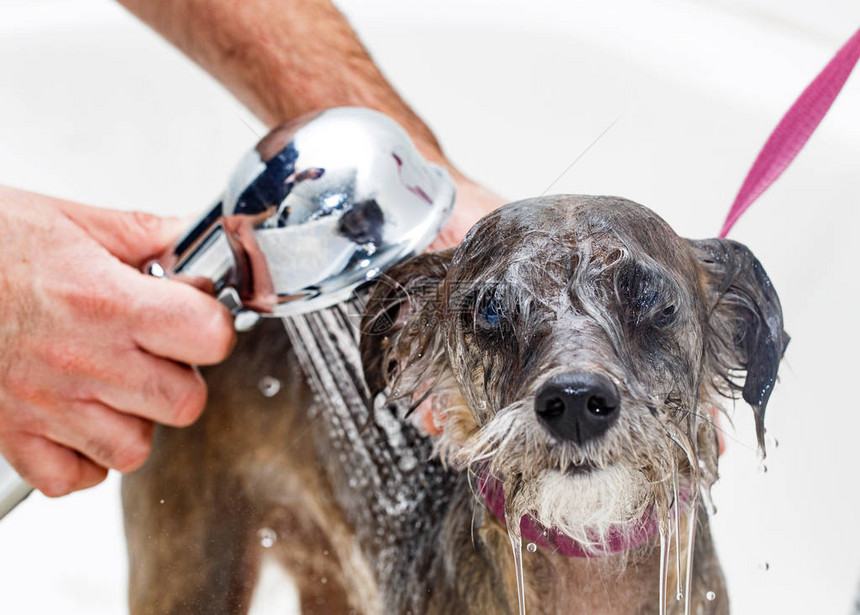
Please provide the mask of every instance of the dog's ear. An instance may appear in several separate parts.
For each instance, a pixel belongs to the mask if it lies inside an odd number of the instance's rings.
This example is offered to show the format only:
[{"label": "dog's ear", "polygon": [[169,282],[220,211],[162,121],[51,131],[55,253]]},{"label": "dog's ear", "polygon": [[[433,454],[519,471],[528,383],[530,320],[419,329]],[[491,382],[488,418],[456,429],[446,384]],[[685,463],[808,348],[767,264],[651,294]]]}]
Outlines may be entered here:
[{"label": "dog's ear", "polygon": [[362,316],[360,343],[360,349],[365,379],[372,398],[388,386],[404,367],[405,362],[430,357],[430,346],[436,338],[436,328],[440,320],[443,307],[439,293],[439,286],[446,275],[454,252],[453,248],[444,251],[425,253],[414,257],[394,267],[377,281],[369,297]]},{"label": "dog's ear", "polygon": [[776,380],[780,362],[790,338],[784,330],[783,315],[779,299],[768,276],[759,261],[745,245],[731,240],[710,239],[690,242],[704,272],[704,284],[706,296],[706,308],[709,312],[706,350],[714,372],[722,382],[715,383],[720,390],[741,388],[733,382],[733,377],[740,369],[747,372],[742,388],[743,399],[752,406],[755,416],[756,432],[760,449],[764,454],[764,417],[766,406]]}]

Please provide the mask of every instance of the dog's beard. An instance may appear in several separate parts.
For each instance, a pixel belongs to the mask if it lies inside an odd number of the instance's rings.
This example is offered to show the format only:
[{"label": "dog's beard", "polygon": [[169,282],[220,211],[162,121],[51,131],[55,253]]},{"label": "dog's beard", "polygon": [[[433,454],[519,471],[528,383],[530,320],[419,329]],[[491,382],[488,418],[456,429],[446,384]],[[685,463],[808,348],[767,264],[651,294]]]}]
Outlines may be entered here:
[{"label": "dog's beard", "polygon": [[486,425],[478,426],[463,398],[450,392],[446,400],[458,399],[461,403],[448,405],[444,413],[444,430],[435,444],[441,459],[458,469],[491,474],[503,482],[507,515],[514,519],[529,514],[545,527],[554,528],[579,543],[587,550],[609,550],[611,536],[641,530],[643,520],[653,514],[661,527],[668,528],[671,506],[676,499],[675,482],[679,482],[688,496],[695,498],[699,487],[709,487],[713,480],[706,470],[703,483],[697,482],[689,472],[691,468],[701,468],[695,447],[678,425],[667,422],[667,413],[661,410],[647,438],[649,445],[643,446],[641,440],[632,440],[624,446],[625,452],[622,459],[609,459],[600,452],[605,449],[600,442],[584,447],[558,444],[544,434],[541,427],[530,419],[531,400],[517,402],[499,411]]},{"label": "dog's beard", "polygon": [[574,540],[586,549],[598,549],[610,543],[610,530],[616,534],[628,532],[634,533],[639,529],[648,504],[651,499],[651,487],[645,476],[641,472],[614,464],[604,469],[571,474],[553,470],[547,470],[528,480],[521,480],[519,487],[513,485],[509,488],[514,495],[509,508],[520,517],[528,513],[545,527],[554,529]]}]

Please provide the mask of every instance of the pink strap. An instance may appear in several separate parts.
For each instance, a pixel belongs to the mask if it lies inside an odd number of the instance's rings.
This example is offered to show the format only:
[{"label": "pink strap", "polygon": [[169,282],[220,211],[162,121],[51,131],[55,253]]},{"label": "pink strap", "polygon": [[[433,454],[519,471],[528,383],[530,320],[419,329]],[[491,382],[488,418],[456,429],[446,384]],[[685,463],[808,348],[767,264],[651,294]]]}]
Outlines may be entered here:
[{"label": "pink strap", "polygon": [[840,50],[802,94],[781,120],[762,149],[745,180],[727,216],[720,233],[721,238],[725,238],[733,225],[753,202],[773,183],[790,164],[805,144],[828,111],[860,57],[860,30],[858,30]]}]

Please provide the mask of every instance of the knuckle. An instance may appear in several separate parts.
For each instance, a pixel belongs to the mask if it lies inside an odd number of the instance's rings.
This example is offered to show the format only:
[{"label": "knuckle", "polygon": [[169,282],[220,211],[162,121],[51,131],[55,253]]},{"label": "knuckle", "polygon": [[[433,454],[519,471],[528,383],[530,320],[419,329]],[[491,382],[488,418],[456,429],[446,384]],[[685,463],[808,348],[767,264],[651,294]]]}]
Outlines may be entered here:
[{"label": "knuckle", "polygon": [[18,394],[20,392],[7,389],[3,393],[12,398],[12,403],[0,405],[0,431],[9,434],[14,433],[19,434],[42,435],[46,433],[50,423],[46,411],[50,406],[38,405]]},{"label": "knuckle", "polygon": [[203,331],[210,354],[211,362],[216,363],[223,361],[231,354],[236,341],[236,334],[232,317],[227,309],[219,304],[218,308],[210,318],[206,326]]},{"label": "knuckle", "polygon": [[15,414],[13,421],[15,429],[24,433],[36,435],[42,435],[48,432],[49,422],[45,417],[38,413],[33,411],[22,411]]},{"label": "knuckle", "polygon": [[36,351],[29,355],[29,360],[18,361],[12,365],[6,366],[0,365],[0,370],[6,368],[0,379],[0,393],[12,400],[10,406],[22,409],[9,414],[24,417],[33,413],[33,407],[40,407],[49,406],[55,398],[55,388],[45,384],[46,380],[50,382],[54,375],[54,371],[46,366]]},{"label": "knuckle", "polygon": [[[136,417],[129,417],[119,424],[110,422],[101,424],[100,428],[93,431],[83,445],[80,452],[100,467],[113,468],[122,472],[132,471],[143,464],[151,453],[151,446],[152,426],[150,422]],[[104,417],[99,418],[97,414],[90,414],[94,419],[88,422],[93,425],[97,424]]]},{"label": "knuckle", "polygon": [[132,225],[145,231],[146,232],[156,231],[160,230],[162,218],[153,214],[139,211],[129,212],[129,220]]},{"label": "knuckle", "polygon": [[67,473],[49,476],[39,477],[30,484],[49,498],[58,498],[77,490],[71,473]]},{"label": "knuckle", "polygon": [[61,452],[64,447],[52,444],[45,448],[38,438],[26,437],[22,439],[13,439],[14,444],[2,451],[24,481],[50,498],[57,498],[101,482],[107,476],[107,470],[80,455],[77,459],[68,456],[73,451],[66,448],[66,455]]},{"label": "knuckle", "polygon": [[121,314],[122,297],[120,292],[108,292],[108,287],[114,285],[102,284],[85,276],[78,276],[76,279],[56,288],[57,296],[65,305],[80,323],[86,323],[96,319],[100,320],[106,317],[115,318]]},{"label": "knuckle", "polygon": [[102,482],[107,476],[108,470],[104,467],[88,462],[78,464],[74,473],[66,485],[68,493],[88,488]]},{"label": "knuckle", "polygon": [[205,408],[207,397],[207,389],[205,383],[198,375],[185,389],[177,402],[172,409],[171,416],[171,424],[180,427],[184,427],[190,425],[196,421]]},{"label": "knuckle", "polygon": [[45,350],[45,360],[48,366],[53,370],[57,372],[66,374],[87,373],[91,370],[91,358],[84,353],[73,347],[67,344],[58,343]]},{"label": "knuckle", "polygon": [[129,244],[134,244],[137,246],[145,246],[153,250],[158,249],[157,240],[158,234],[161,229],[162,222],[161,218],[155,215],[143,212],[134,211],[123,217],[124,225],[126,232],[125,236]]},{"label": "knuckle", "polygon": [[145,433],[141,430],[133,435],[127,442],[117,448],[114,452],[111,467],[123,473],[131,472],[141,467],[147,461],[152,449],[152,443],[148,433]]},{"label": "knuckle", "polygon": [[[44,393],[43,388],[34,382],[32,378],[23,377],[19,378],[11,378],[8,382],[4,383],[5,392],[11,397],[19,403],[30,405],[39,404],[43,401]],[[21,413],[22,416],[26,415],[28,416],[32,413]]]}]

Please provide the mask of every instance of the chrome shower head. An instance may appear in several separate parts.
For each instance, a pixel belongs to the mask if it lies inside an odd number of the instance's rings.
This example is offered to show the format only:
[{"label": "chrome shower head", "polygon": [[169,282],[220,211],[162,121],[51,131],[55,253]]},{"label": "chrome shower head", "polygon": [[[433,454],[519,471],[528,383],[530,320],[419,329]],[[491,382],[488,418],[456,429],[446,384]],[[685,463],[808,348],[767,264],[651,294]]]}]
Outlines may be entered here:
[{"label": "chrome shower head", "polygon": [[423,159],[403,129],[384,114],[361,108],[336,108],[308,116],[271,131],[240,163],[221,198],[171,252],[148,266],[151,274],[191,280],[210,289],[237,312],[247,309],[264,315],[289,316],[325,308],[347,299],[354,289],[397,262],[425,248],[437,236],[453,207],[454,185],[446,170]]}]

